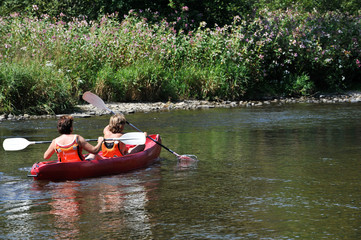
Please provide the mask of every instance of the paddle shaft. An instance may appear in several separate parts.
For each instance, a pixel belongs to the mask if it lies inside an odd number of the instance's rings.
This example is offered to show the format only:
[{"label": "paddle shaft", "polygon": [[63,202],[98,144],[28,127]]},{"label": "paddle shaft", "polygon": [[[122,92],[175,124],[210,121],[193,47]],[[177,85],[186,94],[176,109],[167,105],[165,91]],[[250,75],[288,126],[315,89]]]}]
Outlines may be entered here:
[{"label": "paddle shaft", "polygon": [[[164,148],[168,151],[175,155],[175,156],[179,157],[180,155],[170,149],[162,144],[162,143],[159,142],[147,135],[146,137],[154,142]],[[132,124],[127,121],[126,122],[127,124],[136,130],[140,132],[142,132],[142,131]]]},{"label": "paddle shaft", "polygon": [[[41,144],[46,143],[50,143],[53,141],[29,141],[31,145],[32,144]],[[104,139],[104,141],[118,141],[120,140],[121,142],[121,139],[113,138],[108,138],[110,139],[106,138],[108,139]],[[88,142],[91,141],[98,141],[98,139],[86,139],[84,140]]]},{"label": "paddle shaft", "polygon": [[[29,144],[39,144],[48,143],[52,143],[52,141],[29,141]],[[96,141],[99,139],[84,139],[88,142],[89,141]],[[109,140],[110,141],[115,139],[103,139],[105,140]]]},{"label": "paddle shaft", "polygon": [[[159,142],[147,135],[146,137],[162,147],[173,154],[177,157],[181,156],[175,152],[162,144],[162,143]],[[127,120],[126,123],[134,129],[140,132],[144,132],[142,131],[138,128],[129,122]],[[105,105],[104,103],[104,105],[105,109],[112,113],[114,116],[116,113],[107,107]]]}]

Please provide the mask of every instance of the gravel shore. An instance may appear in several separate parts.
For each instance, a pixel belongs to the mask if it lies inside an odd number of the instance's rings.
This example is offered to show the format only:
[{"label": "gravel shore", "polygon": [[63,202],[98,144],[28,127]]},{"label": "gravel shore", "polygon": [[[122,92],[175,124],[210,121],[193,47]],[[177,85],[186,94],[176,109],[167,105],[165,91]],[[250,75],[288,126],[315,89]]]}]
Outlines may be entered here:
[{"label": "gravel shore", "polygon": [[[361,92],[349,92],[344,94],[321,94],[311,97],[289,98],[278,98],[259,101],[224,101],[218,102],[214,101],[194,100],[188,100],[176,102],[165,102],[143,103],[107,103],[107,106],[115,112],[121,112],[125,114],[140,112],[168,111],[175,110],[193,110],[198,109],[221,108],[252,107],[257,107],[267,105],[277,104],[279,105],[286,104],[309,103],[319,104],[348,103],[361,103]],[[89,104],[84,104],[82,105],[77,105],[75,111],[72,115],[75,117],[82,117],[84,118],[94,116],[99,116],[110,113],[104,110],[100,110]],[[59,117],[56,115],[30,115],[26,114],[17,116],[10,114],[0,115],[0,121],[9,120],[22,120],[31,119],[54,118]]]}]

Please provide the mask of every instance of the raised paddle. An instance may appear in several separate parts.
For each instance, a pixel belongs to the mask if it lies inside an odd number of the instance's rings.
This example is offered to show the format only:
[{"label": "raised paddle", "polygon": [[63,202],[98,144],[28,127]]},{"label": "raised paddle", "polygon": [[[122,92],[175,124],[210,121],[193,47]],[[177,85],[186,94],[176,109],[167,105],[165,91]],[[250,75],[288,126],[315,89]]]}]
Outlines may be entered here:
[{"label": "raised paddle", "polygon": [[[50,143],[53,141],[28,141],[27,139],[23,138],[9,138],[4,140],[3,145],[4,150],[9,151],[16,151],[25,149],[28,146],[34,144]],[[123,135],[119,138],[105,139],[103,140],[116,141],[120,141],[124,143],[125,144],[132,145],[136,145],[145,144],[145,140],[146,140],[144,133],[136,132],[131,132]],[[86,141],[96,141],[99,139],[86,139]]]},{"label": "raised paddle", "polygon": [[[104,102],[100,97],[95,94],[88,91],[84,93],[82,98],[89,103],[98,108],[104,110],[106,110],[112,113],[113,114],[115,114],[115,112],[114,112],[106,106]],[[170,149],[154,139],[149,136],[146,136],[146,137],[154,142],[164,148],[168,151],[175,155],[178,159],[179,160],[192,160],[196,161],[197,159],[198,158],[194,155],[180,155]],[[126,122],[126,123],[136,130],[142,133],[144,133],[143,132],[132,124],[127,121]]]}]

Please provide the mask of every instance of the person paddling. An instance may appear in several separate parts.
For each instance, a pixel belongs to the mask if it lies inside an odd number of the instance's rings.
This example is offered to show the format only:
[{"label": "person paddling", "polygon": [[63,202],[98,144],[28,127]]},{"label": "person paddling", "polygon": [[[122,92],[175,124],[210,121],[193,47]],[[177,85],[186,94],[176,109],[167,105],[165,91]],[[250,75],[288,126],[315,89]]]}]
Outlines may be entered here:
[{"label": "person paddling", "polygon": [[[145,149],[145,144],[133,146],[127,146],[123,143],[120,141],[105,141],[102,145],[102,149],[103,157],[117,157],[122,156],[133,153],[139,152]],[[109,125],[106,126],[103,131],[104,137],[105,139],[109,139],[120,138],[123,134],[124,127],[126,123],[126,119],[123,114],[116,114],[112,116],[111,117],[109,121]]]},{"label": "person paddling", "polygon": [[74,162],[81,161],[85,160],[82,151],[83,149],[92,154],[97,154],[100,150],[102,143],[104,140],[103,136],[98,138],[98,142],[96,146],[94,146],[89,143],[81,136],[73,133],[73,116],[65,115],[60,117],[58,121],[57,127],[58,131],[61,135],[53,140],[44,154],[44,159],[48,159],[56,152],[58,156],[58,160],[61,162]]}]

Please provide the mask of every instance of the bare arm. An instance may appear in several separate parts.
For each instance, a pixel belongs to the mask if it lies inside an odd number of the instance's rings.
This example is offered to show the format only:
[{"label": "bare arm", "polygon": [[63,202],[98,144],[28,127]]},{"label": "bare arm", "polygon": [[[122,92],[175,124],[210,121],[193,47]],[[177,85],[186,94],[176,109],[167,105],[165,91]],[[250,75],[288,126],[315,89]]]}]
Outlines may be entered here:
[{"label": "bare arm", "polygon": [[44,154],[44,159],[48,159],[54,154],[55,150],[55,140],[52,140],[52,142],[49,146],[45,153]]},{"label": "bare arm", "polygon": [[90,153],[91,153],[95,154],[99,152],[101,148],[101,145],[104,139],[103,137],[98,137],[98,142],[96,146],[91,145],[90,143],[86,142],[84,138],[80,136],[78,136],[78,138],[79,142],[83,149]]}]

